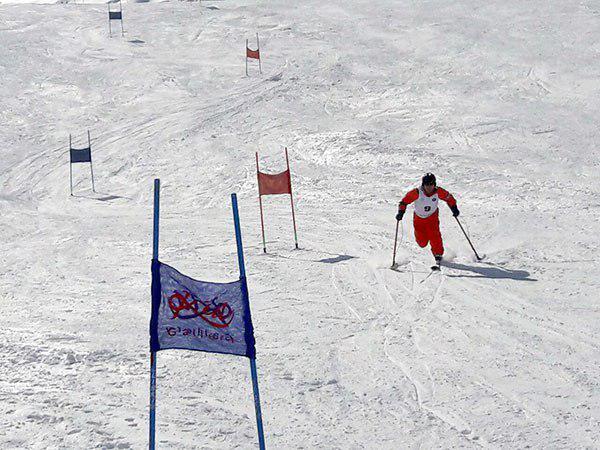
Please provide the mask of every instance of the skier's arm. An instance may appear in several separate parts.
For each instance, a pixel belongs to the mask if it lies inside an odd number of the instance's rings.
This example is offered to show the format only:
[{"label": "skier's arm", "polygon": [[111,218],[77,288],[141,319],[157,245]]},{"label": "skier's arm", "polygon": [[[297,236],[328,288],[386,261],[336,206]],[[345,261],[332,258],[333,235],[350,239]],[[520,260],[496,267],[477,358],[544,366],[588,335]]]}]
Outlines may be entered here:
[{"label": "skier's arm", "polygon": [[455,198],[449,192],[442,188],[438,187],[437,189],[438,197],[442,200],[446,202],[450,208],[452,212],[454,217],[457,217],[460,213],[457,207],[457,203]]},{"label": "skier's arm", "polygon": [[419,195],[418,189],[413,189],[406,194],[399,204],[399,208],[396,217],[397,220],[402,220],[404,214],[408,205],[412,203],[418,199]]},{"label": "skier's arm", "polygon": [[419,195],[419,193],[418,189],[413,189],[406,194],[400,202],[399,205],[399,211],[405,211],[408,205],[412,203],[418,199]]}]

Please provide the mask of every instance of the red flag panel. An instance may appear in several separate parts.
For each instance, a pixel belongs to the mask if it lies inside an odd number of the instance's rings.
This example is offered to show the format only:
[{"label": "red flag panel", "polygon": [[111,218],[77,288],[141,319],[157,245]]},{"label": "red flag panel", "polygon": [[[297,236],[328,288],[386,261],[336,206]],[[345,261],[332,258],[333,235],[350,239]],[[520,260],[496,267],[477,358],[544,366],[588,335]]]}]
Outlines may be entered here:
[{"label": "red flag panel", "polygon": [[278,174],[267,174],[259,172],[258,173],[259,195],[288,194],[291,194],[291,182],[289,169]]},{"label": "red flag panel", "polygon": [[255,50],[250,50],[252,49],[247,48],[247,58],[260,59],[260,51],[259,49]]}]

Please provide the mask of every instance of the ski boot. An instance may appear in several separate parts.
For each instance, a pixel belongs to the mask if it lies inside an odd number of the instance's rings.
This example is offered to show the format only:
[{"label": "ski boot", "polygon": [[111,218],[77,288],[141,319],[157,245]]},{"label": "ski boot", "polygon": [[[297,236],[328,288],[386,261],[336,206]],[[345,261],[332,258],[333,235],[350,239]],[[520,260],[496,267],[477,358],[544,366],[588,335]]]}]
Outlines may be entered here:
[{"label": "ski boot", "polygon": [[434,270],[440,270],[441,263],[442,259],[442,255],[434,255],[435,261],[436,261],[436,265],[432,266],[431,269]]}]

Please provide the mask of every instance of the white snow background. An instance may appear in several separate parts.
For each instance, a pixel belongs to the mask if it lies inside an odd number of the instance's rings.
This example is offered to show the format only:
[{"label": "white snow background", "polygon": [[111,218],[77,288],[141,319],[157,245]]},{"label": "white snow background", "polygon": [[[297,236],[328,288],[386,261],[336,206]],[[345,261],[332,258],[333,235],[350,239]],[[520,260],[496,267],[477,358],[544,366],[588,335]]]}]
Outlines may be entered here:
[{"label": "white snow background", "polygon": [[[152,179],[162,181],[160,258],[190,276],[209,281],[234,281],[238,276],[230,193],[239,195],[267,447],[276,449],[533,448],[600,448],[600,298],[597,263],[600,231],[599,125],[600,5],[595,1],[290,0],[123,3],[125,36],[108,36],[106,3],[0,4],[0,447],[37,449],[142,448],[147,447]],[[158,352],[157,446],[162,449],[255,448],[257,444],[248,360],[240,357],[178,351]],[[402,224],[398,253],[399,271],[390,271],[397,202],[429,170],[458,200],[462,222],[485,261],[478,263],[447,207],[442,204],[441,221],[450,265],[427,278],[432,255],[414,244],[410,214]],[[254,153],[260,151],[262,168],[273,173],[285,169],[284,146],[289,147],[301,250],[295,251],[287,196],[265,198],[268,255],[262,254]],[[92,193],[86,164],[74,165],[75,195],[69,196],[68,134],[81,148],[90,129],[97,194]],[[244,77],[244,43],[260,32],[264,74],[250,61],[250,77]]]}]

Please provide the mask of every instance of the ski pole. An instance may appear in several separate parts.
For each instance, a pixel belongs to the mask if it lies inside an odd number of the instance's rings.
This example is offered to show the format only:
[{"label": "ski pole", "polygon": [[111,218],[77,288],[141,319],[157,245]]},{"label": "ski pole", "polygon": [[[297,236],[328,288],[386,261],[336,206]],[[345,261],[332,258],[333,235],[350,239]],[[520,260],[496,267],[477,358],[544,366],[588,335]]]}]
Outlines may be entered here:
[{"label": "ski pole", "polygon": [[458,218],[458,217],[455,216],[455,218],[461,229],[471,247],[474,252],[476,257],[479,261],[483,259],[478,255],[478,254],[470,240],[461,223]]},{"label": "ski pole", "polygon": [[397,221],[395,233],[395,238],[394,245],[393,256],[392,269],[395,265],[395,261],[397,245],[398,234],[399,226],[400,221],[398,219]]}]

